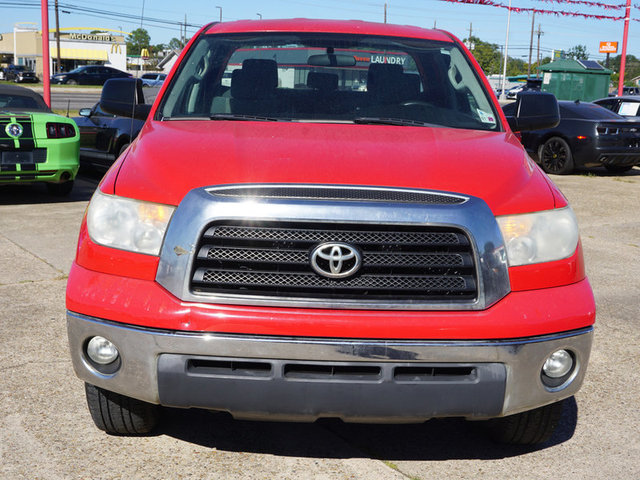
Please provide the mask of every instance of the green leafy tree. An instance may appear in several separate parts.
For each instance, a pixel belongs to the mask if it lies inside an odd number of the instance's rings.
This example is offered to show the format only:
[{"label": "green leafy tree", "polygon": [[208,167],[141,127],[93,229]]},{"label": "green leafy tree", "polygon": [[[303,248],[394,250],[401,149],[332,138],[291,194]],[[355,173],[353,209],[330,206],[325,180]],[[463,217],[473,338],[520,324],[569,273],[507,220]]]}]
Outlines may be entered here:
[{"label": "green leafy tree", "polygon": [[578,60],[589,60],[589,53],[585,45],[576,45],[568,50],[565,55],[569,58],[572,58]]},{"label": "green leafy tree", "polygon": [[156,55],[160,52],[167,49],[169,47],[165,44],[159,43],[161,44],[158,44],[151,46],[151,52],[155,55]]},{"label": "green leafy tree", "polygon": [[472,36],[463,41],[467,45],[485,73],[487,75],[501,73],[502,69],[502,56],[498,45],[485,42],[474,36]]},{"label": "green leafy tree", "polygon": [[[627,55],[625,65],[625,85],[630,86],[637,86],[633,79],[640,76],[640,60],[633,55]],[[618,82],[622,56],[618,55],[610,58],[609,68],[614,72],[611,78],[612,81],[616,86]]]},{"label": "green leafy tree", "polygon": [[169,42],[168,46],[172,49],[177,50],[181,50],[184,46],[183,42],[179,39],[174,37]]},{"label": "green leafy tree", "polygon": [[146,29],[138,28],[133,30],[126,40],[127,52],[132,55],[140,55],[141,50],[144,48],[149,48],[150,42],[150,37]]}]

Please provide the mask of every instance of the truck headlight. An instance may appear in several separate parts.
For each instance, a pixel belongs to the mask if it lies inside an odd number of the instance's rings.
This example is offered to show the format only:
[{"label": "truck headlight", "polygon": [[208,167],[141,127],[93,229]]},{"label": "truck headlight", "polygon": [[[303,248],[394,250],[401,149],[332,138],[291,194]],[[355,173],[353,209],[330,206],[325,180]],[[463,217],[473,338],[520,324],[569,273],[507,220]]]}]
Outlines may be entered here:
[{"label": "truck headlight", "polygon": [[87,226],[89,235],[95,243],[106,246],[134,252],[155,255],[159,254],[165,232],[175,207],[130,199],[106,194],[96,190],[89,205],[87,216]]},{"label": "truck headlight", "polygon": [[577,247],[579,236],[577,221],[573,212],[570,207],[519,215],[499,216],[497,220],[505,242],[509,266],[515,266],[554,261],[569,257],[574,253]]}]

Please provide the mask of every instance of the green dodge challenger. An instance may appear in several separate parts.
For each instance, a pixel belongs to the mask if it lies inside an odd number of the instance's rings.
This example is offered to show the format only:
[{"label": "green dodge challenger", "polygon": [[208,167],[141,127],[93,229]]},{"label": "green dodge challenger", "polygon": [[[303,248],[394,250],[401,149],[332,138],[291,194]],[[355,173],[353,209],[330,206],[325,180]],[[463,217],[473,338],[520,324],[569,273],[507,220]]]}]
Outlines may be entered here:
[{"label": "green dodge challenger", "polygon": [[53,113],[39,94],[26,88],[8,85],[0,85],[0,185],[41,182],[45,182],[50,193],[56,195],[66,195],[70,193],[79,167],[79,132],[73,120]]}]

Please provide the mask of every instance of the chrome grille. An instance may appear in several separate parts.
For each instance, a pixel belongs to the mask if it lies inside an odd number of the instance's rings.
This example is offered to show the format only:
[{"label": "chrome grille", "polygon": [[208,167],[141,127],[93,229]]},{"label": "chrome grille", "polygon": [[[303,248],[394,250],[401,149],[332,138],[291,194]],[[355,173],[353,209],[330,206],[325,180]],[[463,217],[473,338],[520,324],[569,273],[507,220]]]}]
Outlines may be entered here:
[{"label": "chrome grille", "polygon": [[[435,300],[469,301],[478,298],[476,268],[471,243],[464,231],[453,228],[434,227],[293,223],[232,221],[220,221],[207,227],[199,242],[191,276],[190,289],[192,293],[232,294],[276,297],[280,296],[310,298],[386,300],[393,299],[430,301]],[[354,276],[342,279],[327,278],[315,273],[310,264],[310,252],[322,242],[347,242],[362,253],[362,267]]]},{"label": "chrome grille", "polygon": [[335,186],[285,185],[266,186],[262,185],[257,187],[240,186],[216,189],[211,191],[212,195],[224,197],[259,198],[292,199],[319,200],[362,201],[429,204],[434,205],[447,205],[460,204],[466,201],[465,197],[450,194],[418,191],[374,188],[354,188]]}]

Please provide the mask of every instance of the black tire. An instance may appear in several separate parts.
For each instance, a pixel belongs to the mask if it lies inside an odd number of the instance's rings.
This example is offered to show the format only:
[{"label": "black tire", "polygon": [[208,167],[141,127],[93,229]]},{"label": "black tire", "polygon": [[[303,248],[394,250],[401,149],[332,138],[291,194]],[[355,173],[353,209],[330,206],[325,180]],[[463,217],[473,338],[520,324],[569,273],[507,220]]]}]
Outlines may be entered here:
[{"label": "black tire", "polygon": [[73,79],[69,79],[66,83],[68,85],[78,85],[78,82],[77,81]]},{"label": "black tire", "polygon": [[604,165],[607,171],[611,173],[618,174],[624,173],[632,169],[633,168],[632,164],[631,166],[622,166],[608,165]]},{"label": "black tire", "polygon": [[122,395],[85,383],[85,390],[88,407],[92,418],[97,428],[110,434],[121,435],[136,435],[147,434],[157,425],[159,416],[159,407],[155,405]]},{"label": "black tire", "polygon": [[574,169],[574,163],[570,147],[566,141],[559,137],[551,137],[540,146],[538,151],[539,163],[544,171],[551,174],[565,175],[571,173]]},{"label": "black tire", "polygon": [[562,415],[564,401],[562,401],[510,416],[487,420],[486,425],[490,438],[499,443],[523,445],[531,445],[543,443],[549,440],[556,429]]},{"label": "black tire", "polygon": [[125,143],[119,148],[118,154],[116,158],[119,158],[130,144],[129,142]]},{"label": "black tire", "polygon": [[70,194],[72,190],[74,185],[74,181],[70,180],[62,183],[47,183],[46,186],[49,193],[54,196],[66,196]]}]

